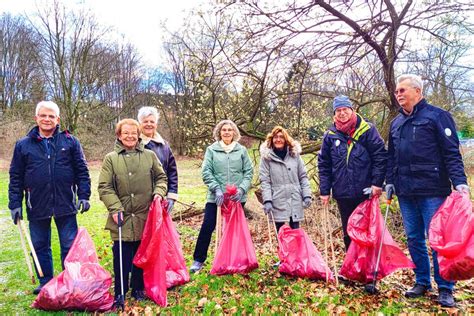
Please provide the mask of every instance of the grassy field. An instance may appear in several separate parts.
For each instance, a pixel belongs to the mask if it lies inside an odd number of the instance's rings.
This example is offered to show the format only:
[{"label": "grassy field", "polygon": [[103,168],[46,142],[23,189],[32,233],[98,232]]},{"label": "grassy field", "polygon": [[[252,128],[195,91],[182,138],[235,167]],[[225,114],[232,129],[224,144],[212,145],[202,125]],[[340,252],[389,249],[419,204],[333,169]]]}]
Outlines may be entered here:
[{"label": "grassy field", "polygon": [[[168,307],[160,308],[151,301],[137,302],[131,299],[127,299],[127,311],[133,314],[156,314],[160,313],[177,315],[186,314],[290,314],[294,313],[349,314],[371,313],[378,312],[385,314],[416,313],[474,313],[474,281],[459,283],[455,295],[459,303],[458,308],[448,309],[441,309],[435,301],[437,292],[433,292],[425,298],[410,300],[404,299],[403,292],[412,285],[413,275],[412,271],[399,271],[384,279],[379,286],[380,294],[375,296],[366,296],[361,286],[355,285],[350,286],[327,284],[325,282],[291,278],[280,275],[272,265],[277,259],[276,251],[272,251],[268,238],[266,223],[263,216],[256,216],[248,222],[256,249],[260,267],[248,275],[238,275],[218,277],[209,274],[213,253],[211,246],[208,262],[204,270],[193,276],[188,284],[173,289],[168,292]],[[0,315],[51,314],[30,308],[35,296],[31,293],[35,286],[30,281],[20,245],[18,232],[11,220],[7,205],[8,172],[4,167],[0,174]],[[103,230],[107,213],[96,192],[99,164],[91,164],[91,175],[93,183],[92,207],[89,212],[78,216],[79,225],[86,227],[94,241],[101,263],[108,271],[112,271],[111,241],[107,232]],[[200,209],[204,206],[206,189],[201,180],[199,160],[182,159],[178,160],[180,192],[180,200],[188,204],[192,202]],[[192,255],[202,216],[196,216],[177,223],[188,267],[192,261]],[[320,234],[320,213],[318,207],[314,207],[307,213],[306,220],[303,225],[315,242],[319,250],[323,249]],[[60,264],[57,234],[53,227],[53,250],[56,274],[60,272]],[[336,246],[337,260],[339,267],[343,260],[342,241],[338,234]],[[248,204],[256,209],[256,202],[252,200]],[[337,225],[337,219],[333,219],[333,224]],[[67,314],[65,311],[53,314]]]}]

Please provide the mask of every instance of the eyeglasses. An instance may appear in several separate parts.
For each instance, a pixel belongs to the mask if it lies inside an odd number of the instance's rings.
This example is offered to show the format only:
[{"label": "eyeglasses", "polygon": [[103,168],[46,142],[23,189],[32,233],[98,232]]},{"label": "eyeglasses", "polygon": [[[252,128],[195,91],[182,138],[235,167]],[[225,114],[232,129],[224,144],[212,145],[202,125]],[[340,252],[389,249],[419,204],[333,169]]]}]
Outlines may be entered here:
[{"label": "eyeglasses", "polygon": [[408,89],[409,88],[401,88],[394,91],[395,96],[396,95],[400,94],[404,94]]}]

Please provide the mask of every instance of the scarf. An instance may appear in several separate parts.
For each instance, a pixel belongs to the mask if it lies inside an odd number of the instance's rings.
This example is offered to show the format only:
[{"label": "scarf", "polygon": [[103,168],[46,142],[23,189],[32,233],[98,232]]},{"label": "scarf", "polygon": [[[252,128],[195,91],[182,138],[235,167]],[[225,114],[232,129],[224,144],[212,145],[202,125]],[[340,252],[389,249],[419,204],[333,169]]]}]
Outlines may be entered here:
[{"label": "scarf", "polygon": [[233,141],[228,145],[226,145],[222,140],[220,141],[219,142],[219,143],[225,152],[227,153],[231,152],[234,148],[236,146],[237,142]]},{"label": "scarf", "polygon": [[288,151],[288,147],[286,145],[284,148],[280,149],[273,148],[274,153],[282,160],[284,160],[286,156]]},{"label": "scarf", "polygon": [[334,116],[334,122],[337,130],[341,132],[350,136],[354,133],[357,123],[357,116],[355,112],[353,111],[350,119],[344,123],[338,120]]}]

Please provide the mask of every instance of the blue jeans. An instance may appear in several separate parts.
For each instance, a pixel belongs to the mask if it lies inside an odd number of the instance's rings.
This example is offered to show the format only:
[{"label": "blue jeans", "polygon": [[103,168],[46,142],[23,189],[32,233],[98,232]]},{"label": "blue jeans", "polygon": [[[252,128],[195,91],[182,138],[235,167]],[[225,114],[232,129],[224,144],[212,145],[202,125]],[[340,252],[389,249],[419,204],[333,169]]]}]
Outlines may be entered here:
[{"label": "blue jeans", "polygon": [[[399,202],[405,230],[408,242],[408,248],[412,259],[416,267],[414,270],[416,277],[416,283],[427,286],[431,289],[430,268],[430,261],[426,241],[428,235],[429,227],[432,218],[440,206],[446,200],[445,196],[426,197],[420,196],[413,196],[409,197],[399,197]],[[432,250],[434,273],[434,277],[439,289],[444,288],[452,291],[454,287],[455,282],[444,280],[439,273],[439,268],[436,251]]]},{"label": "blue jeans", "polygon": [[[47,219],[35,221],[29,221],[30,235],[35,250],[44,276],[40,278],[37,270],[36,272],[41,285],[44,285],[53,278],[53,264],[51,246],[51,218]],[[77,234],[78,228],[76,219],[76,215],[72,215],[56,218],[55,219],[60,243],[61,253],[61,259],[62,267],[64,270],[64,261],[68,253]]]}]

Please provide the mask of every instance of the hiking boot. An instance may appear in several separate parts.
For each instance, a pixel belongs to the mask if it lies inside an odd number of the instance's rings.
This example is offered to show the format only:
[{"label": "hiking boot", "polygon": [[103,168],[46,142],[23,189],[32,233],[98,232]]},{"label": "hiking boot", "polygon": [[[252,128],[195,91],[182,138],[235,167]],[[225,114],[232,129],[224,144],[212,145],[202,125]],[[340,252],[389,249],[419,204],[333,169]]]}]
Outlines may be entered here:
[{"label": "hiking boot", "polygon": [[438,300],[439,304],[443,307],[454,307],[456,304],[451,290],[442,288],[440,290],[439,288],[439,293]]},{"label": "hiking boot", "polygon": [[192,273],[196,273],[202,270],[203,266],[204,263],[202,263],[198,261],[194,261],[190,268],[190,272]]},{"label": "hiking boot", "polygon": [[37,295],[38,294],[39,294],[44,285],[41,284],[33,290],[33,294]]},{"label": "hiking boot", "polygon": [[409,290],[405,292],[405,296],[409,298],[417,298],[425,295],[425,294],[429,289],[429,287],[425,285],[417,284],[415,284],[415,286]]},{"label": "hiking boot", "polygon": [[378,293],[379,292],[375,285],[373,283],[369,283],[364,285],[364,291],[369,294],[371,294],[373,295]]},{"label": "hiking boot", "polygon": [[124,310],[124,300],[122,296],[123,295],[119,295],[115,297],[114,300],[112,307],[113,310]]},{"label": "hiking boot", "polygon": [[132,294],[131,294],[133,298],[134,298],[138,301],[145,301],[143,300],[149,299],[148,298],[145,291],[141,290],[132,290]]}]

